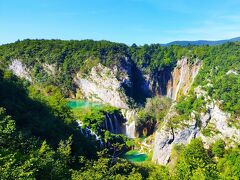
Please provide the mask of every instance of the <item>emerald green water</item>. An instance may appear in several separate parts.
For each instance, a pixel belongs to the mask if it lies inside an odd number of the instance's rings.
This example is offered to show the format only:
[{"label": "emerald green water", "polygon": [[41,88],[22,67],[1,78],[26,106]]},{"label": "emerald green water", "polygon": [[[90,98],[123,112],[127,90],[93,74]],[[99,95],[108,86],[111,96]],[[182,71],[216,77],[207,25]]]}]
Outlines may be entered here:
[{"label": "emerald green water", "polygon": [[129,160],[129,161],[134,163],[143,162],[147,160],[147,155],[145,154],[139,153],[139,152],[135,150],[130,150],[132,151],[128,151],[124,156],[125,159]]},{"label": "emerald green water", "polygon": [[68,102],[68,106],[73,109],[77,108],[81,108],[96,107],[101,107],[102,105],[98,103],[96,103],[80,100],[72,100]]}]

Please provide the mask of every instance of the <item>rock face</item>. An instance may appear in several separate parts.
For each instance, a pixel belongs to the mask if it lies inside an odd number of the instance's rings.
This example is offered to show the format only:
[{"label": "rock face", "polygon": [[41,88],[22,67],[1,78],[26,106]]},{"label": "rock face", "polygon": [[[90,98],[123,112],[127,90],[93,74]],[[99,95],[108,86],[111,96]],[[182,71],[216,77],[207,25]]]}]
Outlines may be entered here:
[{"label": "rock face", "polygon": [[[173,105],[169,112],[165,118],[163,126],[156,132],[154,146],[154,151],[152,160],[157,163],[162,165],[166,165],[170,160],[171,152],[175,144],[186,144],[190,142],[193,138],[200,137],[203,141],[205,146],[208,147],[212,143],[219,139],[228,140],[230,145],[235,142],[237,144],[240,140],[240,129],[235,128],[234,126],[230,127],[228,121],[231,117],[230,118],[230,114],[226,113],[219,109],[216,101],[209,101],[209,97],[207,97],[206,93],[198,88],[196,88],[195,92],[197,96],[204,95],[206,101],[208,101],[206,108],[206,113],[200,113],[199,119],[197,121],[195,114],[197,112],[193,112],[191,117],[187,120],[183,122],[181,126],[176,128],[169,128],[169,122],[172,117],[177,116],[176,112]],[[210,135],[207,135],[203,132],[208,128],[211,128],[211,132],[214,132]],[[198,125],[201,124],[201,126]]]},{"label": "rock face", "polygon": [[127,104],[127,97],[124,92],[124,88],[123,90],[122,85],[124,82],[125,84],[129,83],[129,78],[127,72],[123,72],[123,77],[119,80],[118,81],[117,76],[118,70],[116,66],[113,70],[104,66],[100,64],[98,64],[98,65],[92,68],[90,73],[87,77],[82,77],[80,73],[74,78],[74,82],[81,91],[84,97],[85,98],[92,101],[99,102],[107,103],[113,106],[124,109],[128,109],[129,108]]},{"label": "rock face", "polygon": [[187,58],[183,58],[177,62],[177,66],[174,69],[172,73],[171,72],[172,78],[168,81],[167,86],[167,97],[171,98],[174,100],[178,99],[177,98],[178,93],[180,93],[183,95],[187,94],[187,93],[199,70],[201,66],[201,61],[196,60],[193,64],[189,63]]},{"label": "rock face", "polygon": [[30,72],[24,64],[19,60],[16,59],[12,61],[9,67],[10,71],[11,69],[12,71],[15,75],[19,77],[27,80],[31,82],[32,82],[32,79],[30,75]]},{"label": "rock face", "polygon": [[46,72],[48,72],[46,73],[53,76],[56,75],[57,71],[57,65],[55,64],[51,64],[43,63],[42,66],[43,66],[43,70]]},{"label": "rock face", "polygon": [[[219,107],[213,104],[212,105],[208,107],[208,112],[204,115],[207,116],[210,118],[207,125],[203,130],[206,128],[210,127],[212,130],[212,134],[208,136],[206,136],[202,133],[200,133],[200,136],[205,144],[206,147],[209,147],[211,143],[215,142],[218,139],[222,139],[226,141],[230,146],[234,143],[239,143],[240,141],[240,129],[235,128],[237,127],[231,126],[229,124],[229,119],[231,119],[231,118],[230,114],[226,113],[219,109]],[[237,120],[239,123],[238,125],[240,125],[240,119]],[[202,118],[201,116],[201,120],[204,120],[203,116]]]},{"label": "rock face", "polygon": [[160,71],[150,77],[146,76],[146,78],[148,81],[149,88],[152,90],[153,94],[157,94],[161,95],[166,96],[174,100],[178,99],[177,98],[177,95],[181,93],[183,95],[187,94],[188,91],[197,74],[201,67],[202,63],[200,60],[196,59],[195,58],[194,62],[189,62],[188,58],[184,57],[182,59],[178,60],[175,68],[171,69],[167,68],[162,71]]},{"label": "rock face", "polygon": [[169,162],[171,154],[171,152],[175,144],[180,144],[178,143],[185,144],[190,143],[191,139],[195,138],[198,132],[198,129],[195,122],[192,122],[194,123],[188,125],[190,126],[183,129],[174,130],[170,128],[165,125],[160,131],[156,132],[154,146],[153,161],[157,163],[158,164],[165,165]]}]

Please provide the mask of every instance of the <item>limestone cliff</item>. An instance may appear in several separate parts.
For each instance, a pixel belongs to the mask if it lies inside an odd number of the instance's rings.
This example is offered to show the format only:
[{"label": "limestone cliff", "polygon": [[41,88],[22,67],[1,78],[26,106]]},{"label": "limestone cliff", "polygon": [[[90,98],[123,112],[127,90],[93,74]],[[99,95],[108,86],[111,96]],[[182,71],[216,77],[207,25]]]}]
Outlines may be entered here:
[{"label": "limestone cliff", "polygon": [[125,83],[125,84],[129,82],[129,77],[127,73],[128,72],[122,72],[122,74],[121,79],[117,79],[117,73],[120,73],[119,72],[116,66],[113,70],[100,64],[97,64],[99,65],[93,67],[88,75],[84,77],[81,73],[78,73],[74,79],[74,82],[80,90],[84,98],[91,101],[106,103],[116,107],[124,109],[128,109],[127,98],[122,87],[122,84]]},{"label": "limestone cliff", "polygon": [[178,94],[185,95],[186,95],[199,70],[201,66],[202,63],[203,62],[196,59],[193,63],[188,62],[188,60],[187,58],[183,58],[177,62],[177,66],[174,69],[171,74],[171,77],[167,84],[167,97],[171,98],[176,101]]},{"label": "limestone cliff", "polygon": [[12,59],[10,66],[9,64],[9,69],[12,70],[13,74],[14,74],[19,77],[27,80],[31,82],[32,82],[32,77],[30,75],[30,71],[20,60],[16,59],[14,59],[13,61]]},{"label": "limestone cliff", "polygon": [[203,62],[197,59],[191,60],[186,57],[182,57],[184,58],[178,60],[175,67],[173,69],[169,68],[166,68],[150,75],[151,76],[147,75],[145,77],[148,83],[149,89],[155,94],[166,96],[176,101],[178,94],[184,95],[187,94],[188,91],[197,74],[201,67],[202,63]]},{"label": "limestone cliff", "polygon": [[[209,145],[218,139],[224,139],[229,146],[240,141],[240,129],[229,124],[230,114],[226,113],[219,109],[218,104],[215,100],[210,100],[206,93],[199,87],[194,89],[198,97],[203,95],[205,97],[205,101],[209,103],[206,104],[206,112],[193,112],[191,116],[183,122],[181,126],[173,128],[170,126],[171,118],[178,115],[175,110],[173,105],[168,114],[165,118],[163,126],[156,132],[154,146],[153,161],[159,164],[166,165],[170,160],[171,152],[175,144],[186,144],[190,142],[193,138],[200,137],[203,141],[206,147],[209,147]],[[212,134],[206,134],[205,131],[210,131]],[[240,122],[238,118],[237,122]]]}]

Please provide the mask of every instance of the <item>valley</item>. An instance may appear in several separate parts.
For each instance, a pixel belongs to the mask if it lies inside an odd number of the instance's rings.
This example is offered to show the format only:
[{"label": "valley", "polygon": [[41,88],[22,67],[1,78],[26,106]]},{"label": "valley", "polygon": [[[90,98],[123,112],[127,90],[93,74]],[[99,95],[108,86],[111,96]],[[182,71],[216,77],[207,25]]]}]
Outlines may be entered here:
[{"label": "valley", "polygon": [[[19,173],[18,165],[8,162],[11,156],[30,174],[23,173],[21,177],[38,177],[43,180],[45,176],[49,176],[49,168],[55,179],[79,179],[83,176],[103,179],[107,177],[132,179],[187,179],[196,178],[200,176],[204,179],[237,179],[240,175],[238,170],[240,154],[239,148],[240,134],[240,42],[230,42],[215,46],[164,46],[157,44],[138,46],[134,44],[130,46],[120,43],[88,40],[78,41],[48,40],[24,40],[0,46],[1,75],[0,98],[1,128],[4,129],[0,137],[4,140],[3,147],[9,147],[9,142],[16,143],[15,148],[0,149],[5,155],[0,157],[5,158],[1,165],[0,171],[9,173],[13,170],[12,175],[6,174],[5,178],[12,176],[17,177]],[[17,143],[30,140],[24,147],[29,147],[26,151]],[[46,163],[37,166],[42,157]],[[14,152],[16,148],[20,158],[15,157]],[[32,166],[28,166],[28,162],[32,162]]]}]

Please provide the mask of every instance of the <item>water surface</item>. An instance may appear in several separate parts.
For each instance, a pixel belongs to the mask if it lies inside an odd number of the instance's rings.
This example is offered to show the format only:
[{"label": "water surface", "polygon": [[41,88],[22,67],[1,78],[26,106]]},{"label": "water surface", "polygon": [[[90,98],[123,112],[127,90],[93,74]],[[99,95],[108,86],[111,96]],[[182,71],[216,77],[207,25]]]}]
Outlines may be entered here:
[{"label": "water surface", "polygon": [[128,151],[124,156],[125,159],[129,160],[129,161],[134,163],[143,162],[147,160],[147,155],[143,153],[139,153],[139,152],[135,150],[130,150],[132,151]]},{"label": "water surface", "polygon": [[96,103],[87,101],[79,100],[71,100],[68,102],[68,106],[73,109],[80,108],[96,107],[100,107],[103,106],[99,103]]}]

